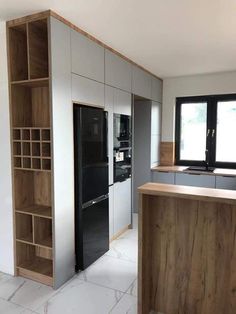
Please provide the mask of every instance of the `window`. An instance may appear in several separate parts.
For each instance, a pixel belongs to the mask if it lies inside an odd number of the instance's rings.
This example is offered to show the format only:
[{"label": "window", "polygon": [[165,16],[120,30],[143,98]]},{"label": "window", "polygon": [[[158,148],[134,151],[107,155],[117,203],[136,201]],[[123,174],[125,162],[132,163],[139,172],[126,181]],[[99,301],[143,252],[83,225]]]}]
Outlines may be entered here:
[{"label": "window", "polygon": [[190,165],[203,166],[208,162],[209,166],[216,167],[221,167],[236,168],[236,95],[231,95],[204,96],[177,98],[176,103],[176,164],[181,165]]}]

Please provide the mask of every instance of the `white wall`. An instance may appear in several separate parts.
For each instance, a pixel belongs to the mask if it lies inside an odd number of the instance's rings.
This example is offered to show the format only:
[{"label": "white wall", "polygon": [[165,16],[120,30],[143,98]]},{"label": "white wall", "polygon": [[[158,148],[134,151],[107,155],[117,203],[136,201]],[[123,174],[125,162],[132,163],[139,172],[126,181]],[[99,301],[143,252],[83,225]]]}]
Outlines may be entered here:
[{"label": "white wall", "polygon": [[14,265],[13,242],[13,217],[12,194],[11,164],[10,139],[9,103],[8,88],[6,46],[6,34],[5,23],[0,22],[0,97],[0,167],[0,271],[12,274],[14,273]]},{"label": "white wall", "polygon": [[176,97],[186,96],[207,95],[221,94],[236,93],[236,72],[228,72],[224,73],[221,73],[205,75],[187,76],[183,77],[169,78],[164,79],[163,84],[163,95],[162,118],[162,141],[174,141],[175,119],[175,103]]}]

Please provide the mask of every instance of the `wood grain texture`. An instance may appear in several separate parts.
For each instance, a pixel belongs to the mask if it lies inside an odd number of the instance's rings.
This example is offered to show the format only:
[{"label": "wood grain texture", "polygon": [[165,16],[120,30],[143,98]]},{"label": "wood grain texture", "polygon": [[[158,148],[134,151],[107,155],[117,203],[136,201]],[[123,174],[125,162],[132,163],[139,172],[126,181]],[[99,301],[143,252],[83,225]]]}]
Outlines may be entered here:
[{"label": "wood grain texture", "polygon": [[151,183],[147,183],[138,188],[139,193],[147,195],[165,196],[188,199],[205,201],[208,202],[213,202],[211,201],[229,204],[236,205],[236,191],[232,190],[227,190],[211,188],[194,187],[188,186],[182,186],[170,184]]},{"label": "wood grain texture", "polygon": [[160,165],[163,166],[173,166],[175,162],[174,152],[175,150],[175,143],[173,142],[161,142],[160,147]]},{"label": "wood grain texture", "polygon": [[[141,195],[146,203],[148,197],[148,206],[142,205],[142,215],[140,224],[144,227],[144,221],[150,220],[146,228],[139,229],[139,243],[141,250],[139,257],[140,267],[144,267],[146,260],[151,260],[150,271],[139,273],[139,301],[147,307],[139,307],[139,314],[148,314],[151,310],[165,314],[231,314],[236,313],[236,273],[235,269],[236,255],[236,205],[187,199],[173,197]],[[145,295],[144,290],[149,291],[149,295]],[[149,237],[148,242],[142,240]]]}]

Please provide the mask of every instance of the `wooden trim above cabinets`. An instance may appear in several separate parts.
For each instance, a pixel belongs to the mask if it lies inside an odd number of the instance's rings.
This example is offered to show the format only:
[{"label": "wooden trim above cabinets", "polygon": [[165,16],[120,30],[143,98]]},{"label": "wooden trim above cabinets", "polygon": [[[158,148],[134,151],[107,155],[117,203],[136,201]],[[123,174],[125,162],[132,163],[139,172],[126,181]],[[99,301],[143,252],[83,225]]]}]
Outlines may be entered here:
[{"label": "wooden trim above cabinets", "polygon": [[174,155],[175,149],[175,142],[161,142],[160,147],[160,165],[163,166],[173,166],[175,163],[175,153]]},{"label": "wooden trim above cabinets", "polygon": [[80,28],[61,16],[55,12],[51,10],[46,10],[48,11],[45,11],[30,15],[12,20],[7,22],[7,26],[10,27],[22,24],[28,22],[33,21],[51,16],[55,18],[86,37],[95,42],[101,46],[117,55],[133,65],[152,75],[154,77],[158,79],[163,80],[162,79],[143,67],[109,46],[104,43]]}]

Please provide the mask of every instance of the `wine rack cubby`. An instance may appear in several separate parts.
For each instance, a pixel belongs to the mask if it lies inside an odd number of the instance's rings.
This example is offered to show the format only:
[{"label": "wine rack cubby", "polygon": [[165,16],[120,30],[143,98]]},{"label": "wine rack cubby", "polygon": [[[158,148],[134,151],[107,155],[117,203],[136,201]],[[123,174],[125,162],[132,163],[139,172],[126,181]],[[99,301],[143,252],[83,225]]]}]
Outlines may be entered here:
[{"label": "wine rack cubby", "polygon": [[14,168],[17,169],[32,170],[47,171],[51,171],[51,149],[50,132],[50,128],[13,128],[13,148]]}]

